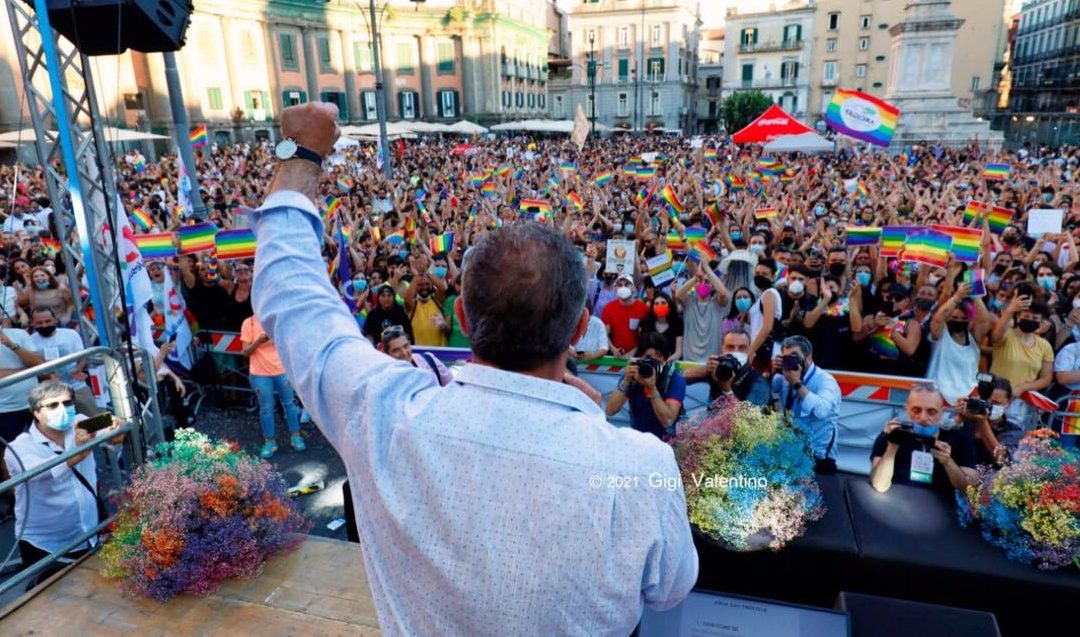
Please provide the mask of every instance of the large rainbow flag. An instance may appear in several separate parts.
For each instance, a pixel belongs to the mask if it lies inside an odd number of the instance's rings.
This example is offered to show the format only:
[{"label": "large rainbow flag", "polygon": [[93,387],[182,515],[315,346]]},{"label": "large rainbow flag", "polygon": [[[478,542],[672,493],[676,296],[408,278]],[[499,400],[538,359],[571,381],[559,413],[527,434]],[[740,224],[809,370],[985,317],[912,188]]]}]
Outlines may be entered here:
[{"label": "large rainbow flag", "polygon": [[956,260],[968,263],[977,263],[981,246],[982,230],[973,228],[938,225],[933,225],[933,230],[949,235],[952,239],[951,251]]},{"label": "large rainbow flag", "polygon": [[214,240],[217,229],[217,225],[208,222],[191,225],[182,226],[177,230],[182,254],[190,254],[214,249],[215,245]]},{"label": "large rainbow flag", "polygon": [[915,262],[935,267],[944,267],[948,264],[949,253],[952,247],[952,239],[950,235],[931,229],[929,229],[921,233],[908,237],[903,251],[902,260],[909,262]]},{"label": "large rainbow flag", "polygon": [[825,114],[826,123],[838,132],[871,144],[888,147],[891,142],[901,112],[894,106],[878,98],[863,92],[838,89],[828,107]]},{"label": "large rainbow flag", "polygon": [[174,244],[174,235],[170,232],[164,233],[134,235],[134,242],[138,248],[141,255],[145,260],[157,260],[166,259],[177,255],[177,249]]}]

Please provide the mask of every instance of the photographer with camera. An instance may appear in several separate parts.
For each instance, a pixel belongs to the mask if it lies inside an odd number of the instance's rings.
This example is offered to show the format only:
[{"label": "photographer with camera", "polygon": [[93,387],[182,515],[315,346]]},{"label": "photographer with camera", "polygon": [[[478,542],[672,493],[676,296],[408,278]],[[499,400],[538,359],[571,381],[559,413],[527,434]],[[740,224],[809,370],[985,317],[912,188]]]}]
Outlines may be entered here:
[{"label": "photographer with camera", "polygon": [[639,346],[642,356],[629,361],[625,369],[623,378],[609,397],[606,407],[606,415],[610,417],[618,413],[625,403],[629,403],[631,424],[635,430],[652,434],[665,441],[675,433],[675,425],[683,413],[683,405],[686,393],[686,380],[673,363],[664,363],[671,354],[667,341],[658,333],[647,333],[641,337]]},{"label": "photographer with camera", "polygon": [[889,420],[874,442],[871,454],[872,466],[869,478],[874,489],[885,493],[893,484],[926,485],[947,493],[964,488],[976,480],[974,447],[970,437],[960,429],[941,430],[941,423],[944,412],[944,397],[934,384],[920,381],[912,386],[905,407],[905,419],[896,418]]},{"label": "photographer with camera", "polygon": [[1006,410],[1013,398],[1012,384],[1006,379],[997,377],[987,373],[981,373],[977,375],[979,397],[968,398],[958,405],[957,418],[964,423],[964,431],[974,440],[975,460],[977,465],[991,465],[1000,466],[1008,462],[1011,454],[1016,448],[1025,431],[1023,426],[1010,420],[1006,415]]},{"label": "photographer with camera", "polygon": [[707,364],[688,369],[684,374],[687,384],[707,382],[710,388],[709,395],[710,403],[721,398],[745,401],[763,407],[768,405],[770,397],[770,387],[768,381],[750,365],[748,359],[751,340],[748,331],[742,327],[735,327],[726,333],[723,338],[721,354],[709,356]]},{"label": "photographer with camera", "polygon": [[815,470],[821,472],[835,472],[837,424],[842,396],[837,382],[832,375],[815,365],[813,359],[813,348],[809,340],[801,336],[791,336],[782,341],[781,356],[773,360],[775,372],[772,383],[772,395],[779,408],[790,415],[795,426],[809,438],[815,460]]}]

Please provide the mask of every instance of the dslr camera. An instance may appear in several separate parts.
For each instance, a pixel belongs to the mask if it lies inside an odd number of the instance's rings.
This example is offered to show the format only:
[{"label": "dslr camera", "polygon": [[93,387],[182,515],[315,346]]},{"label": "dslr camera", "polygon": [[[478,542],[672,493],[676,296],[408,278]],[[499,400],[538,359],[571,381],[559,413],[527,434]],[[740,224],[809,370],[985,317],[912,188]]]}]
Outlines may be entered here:
[{"label": "dslr camera", "polygon": [[742,368],[742,364],[731,354],[726,354],[721,356],[717,360],[717,365],[713,373],[715,380],[719,382],[725,382],[735,377]]},{"label": "dslr camera", "polygon": [[805,367],[805,361],[800,355],[792,353],[782,356],[781,365],[783,370],[803,370]]},{"label": "dslr camera", "polygon": [[901,444],[905,441],[911,441],[917,443],[921,443],[926,446],[933,447],[935,440],[932,436],[923,436],[914,433],[914,424],[908,421],[902,421],[899,427],[887,434],[886,439],[890,442]]},{"label": "dslr camera", "polygon": [[637,366],[638,370],[638,376],[643,379],[652,378],[659,370],[662,364],[661,362],[649,356],[631,359],[631,363]]},{"label": "dslr camera", "polygon": [[965,410],[968,415],[978,416],[983,415],[988,415],[991,407],[990,403],[986,400],[972,397],[966,399]]}]

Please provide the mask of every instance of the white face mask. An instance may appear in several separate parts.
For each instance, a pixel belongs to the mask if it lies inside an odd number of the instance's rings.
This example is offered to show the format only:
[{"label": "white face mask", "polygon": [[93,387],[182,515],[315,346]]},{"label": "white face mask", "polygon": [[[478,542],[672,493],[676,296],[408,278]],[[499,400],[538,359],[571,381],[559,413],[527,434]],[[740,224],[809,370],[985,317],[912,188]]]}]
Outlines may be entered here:
[{"label": "white face mask", "polygon": [[795,280],[790,283],[788,287],[789,292],[794,296],[798,296],[802,295],[805,290],[805,286],[803,282],[799,280]]},{"label": "white face mask", "polygon": [[989,416],[990,420],[1000,420],[1004,416],[1005,408],[1003,405],[991,405]]},{"label": "white face mask", "polygon": [[748,359],[748,354],[745,352],[731,352],[730,355],[731,356],[741,364],[739,365],[746,366]]},{"label": "white face mask", "polygon": [[934,274],[930,274],[928,277],[928,281],[930,285],[937,285],[940,281],[942,277],[938,275]]},{"label": "white face mask", "polygon": [[630,298],[633,293],[632,289],[628,286],[625,286],[617,288],[616,293],[617,297],[622,300],[626,300]]},{"label": "white face mask", "polygon": [[1078,298],[1073,300],[1072,305],[1073,309],[1080,309],[1080,298]]}]

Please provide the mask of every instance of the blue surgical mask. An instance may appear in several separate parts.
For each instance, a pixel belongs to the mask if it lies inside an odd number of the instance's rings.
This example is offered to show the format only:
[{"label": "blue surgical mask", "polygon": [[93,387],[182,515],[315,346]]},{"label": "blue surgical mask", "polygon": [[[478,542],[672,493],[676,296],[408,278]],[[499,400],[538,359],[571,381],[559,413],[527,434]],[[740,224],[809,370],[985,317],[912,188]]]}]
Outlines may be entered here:
[{"label": "blue surgical mask", "polygon": [[998,311],[1002,309],[1003,305],[996,297],[991,299],[989,305],[991,310]]},{"label": "blue surgical mask", "polygon": [[407,260],[409,254],[407,250],[399,250],[398,253],[398,257],[403,261]]},{"label": "blue surgical mask", "polygon": [[871,275],[869,272],[861,271],[856,273],[856,278],[860,285],[864,287],[869,287],[871,280]]},{"label": "blue surgical mask", "polygon": [[46,424],[51,428],[58,431],[67,431],[74,425],[75,407],[73,406],[66,406],[61,410],[51,410],[46,415]]},{"label": "blue surgical mask", "polygon": [[1037,281],[1040,286],[1045,290],[1050,291],[1054,291],[1056,286],[1057,278],[1052,275],[1047,276],[1043,276],[1037,277]]},{"label": "blue surgical mask", "polygon": [[37,289],[43,290],[49,288],[49,281],[47,280],[45,281],[35,281],[34,284]]},{"label": "blue surgical mask", "polygon": [[826,211],[825,206],[821,204],[814,205],[814,212],[815,216],[820,217],[824,216]]},{"label": "blue surgical mask", "polygon": [[683,261],[677,261],[672,264],[672,269],[675,276],[680,276],[685,273],[685,265]]},{"label": "blue surgical mask", "polygon": [[730,233],[730,237],[733,241],[737,241],[741,239],[742,237],[742,232],[738,230],[732,230]]},{"label": "blue surgical mask", "polygon": [[634,225],[629,223],[627,223],[623,225],[623,232],[628,235],[633,233],[634,231]]},{"label": "blue surgical mask", "polygon": [[1042,199],[1044,203],[1051,203],[1053,196],[1051,193],[1045,193],[1042,195]]},{"label": "blue surgical mask", "polygon": [[448,271],[446,267],[441,266],[437,266],[432,270],[437,277],[445,279]]},{"label": "blue surgical mask", "polygon": [[938,425],[922,425],[914,422],[913,427],[913,433],[918,436],[929,437],[933,437],[938,433],[939,427]]},{"label": "blue surgical mask", "polygon": [[748,311],[752,304],[752,300],[744,297],[742,298],[736,299],[735,304],[737,309],[740,313],[744,313]]},{"label": "blue surgical mask", "polygon": [[358,293],[362,293],[366,290],[368,286],[368,282],[364,279],[355,279],[353,283],[354,290]]},{"label": "blue surgical mask", "polygon": [[764,252],[766,246],[759,244],[753,244],[749,246],[750,252],[756,254],[760,254]]}]

